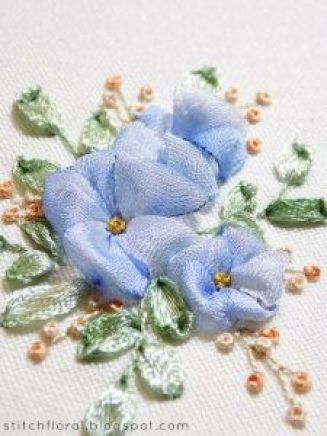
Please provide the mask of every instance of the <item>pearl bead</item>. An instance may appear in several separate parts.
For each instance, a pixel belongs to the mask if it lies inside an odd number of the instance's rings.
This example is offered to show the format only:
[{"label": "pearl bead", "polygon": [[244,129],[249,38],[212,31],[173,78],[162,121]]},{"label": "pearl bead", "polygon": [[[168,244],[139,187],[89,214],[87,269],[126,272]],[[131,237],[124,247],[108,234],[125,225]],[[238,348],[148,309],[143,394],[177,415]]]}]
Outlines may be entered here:
[{"label": "pearl bead", "polygon": [[304,409],[301,405],[297,405],[295,406],[291,406],[287,411],[287,419],[293,427],[300,428],[304,427],[306,419],[306,413]]},{"label": "pearl bead", "polygon": [[13,181],[9,180],[3,180],[5,181],[0,181],[0,199],[8,199],[12,197],[14,190],[14,185]]},{"label": "pearl bead", "polygon": [[246,113],[246,118],[249,123],[254,124],[258,123],[261,119],[261,112],[259,109],[255,108],[250,108]]},{"label": "pearl bead", "polygon": [[53,320],[49,321],[43,326],[42,331],[43,336],[47,339],[51,340],[55,338],[58,334],[59,330],[57,321]]},{"label": "pearl bead", "polygon": [[116,91],[120,89],[122,85],[122,79],[120,75],[115,75],[108,77],[105,84],[106,88],[112,91]]},{"label": "pearl bead", "polygon": [[308,392],[311,388],[312,385],[310,376],[307,372],[298,371],[293,373],[292,374],[291,379],[291,383],[294,390],[298,393],[304,393]]},{"label": "pearl bead", "polygon": [[269,328],[265,328],[260,331],[259,334],[260,337],[264,337],[268,339],[274,344],[278,344],[280,339],[280,334],[276,327],[271,327]]},{"label": "pearl bead", "polygon": [[256,95],[256,100],[257,104],[264,106],[268,106],[271,105],[272,102],[271,97],[267,92],[258,92]]},{"label": "pearl bead", "polygon": [[249,392],[256,394],[260,393],[262,391],[264,383],[264,378],[262,373],[258,372],[252,372],[248,377],[246,382],[246,386]]},{"label": "pearl bead", "polygon": [[266,337],[261,336],[256,339],[254,346],[255,351],[264,356],[270,353],[270,352],[272,348],[272,341]]},{"label": "pearl bead", "polygon": [[226,101],[227,101],[230,103],[236,103],[239,97],[239,93],[237,88],[233,87],[226,91],[224,96]]},{"label": "pearl bead", "polygon": [[258,153],[261,149],[262,143],[260,139],[258,138],[251,138],[253,139],[249,139],[246,144],[248,153],[250,154],[254,154]]},{"label": "pearl bead", "polygon": [[107,225],[106,227],[109,232],[115,235],[123,233],[126,229],[127,225],[127,223],[123,218],[118,216],[115,216],[108,220]]},{"label": "pearl bead", "polygon": [[46,356],[48,351],[48,348],[45,342],[38,340],[40,341],[36,341],[31,344],[28,350],[28,356],[32,361],[36,363],[40,362],[45,359]]},{"label": "pearl bead", "polygon": [[223,352],[228,352],[232,350],[234,346],[235,341],[234,336],[230,333],[228,331],[217,336],[215,343],[218,349]]},{"label": "pearl bead", "polygon": [[153,100],[154,96],[154,92],[153,88],[148,85],[144,85],[140,90],[139,95],[139,99],[142,101],[148,101],[146,102]]},{"label": "pearl bead", "polygon": [[296,274],[295,276],[291,277],[287,280],[286,286],[289,291],[296,293],[300,292],[303,290],[305,283],[305,278],[304,274]]},{"label": "pearl bead", "polygon": [[307,265],[309,266],[304,266],[303,271],[304,274],[308,281],[315,281],[319,280],[321,274],[321,270],[318,266],[314,265]]}]

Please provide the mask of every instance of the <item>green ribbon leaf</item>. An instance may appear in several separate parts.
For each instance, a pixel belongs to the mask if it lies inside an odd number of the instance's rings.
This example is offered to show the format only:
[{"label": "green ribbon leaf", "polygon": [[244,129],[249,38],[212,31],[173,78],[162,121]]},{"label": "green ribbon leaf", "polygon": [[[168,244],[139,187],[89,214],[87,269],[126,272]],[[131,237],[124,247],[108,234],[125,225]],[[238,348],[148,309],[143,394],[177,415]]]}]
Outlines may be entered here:
[{"label": "green ribbon leaf", "polygon": [[154,331],[164,339],[167,340],[177,341],[187,339],[191,333],[193,325],[193,316],[192,312],[188,310],[181,293],[174,282],[165,277],[160,277],[160,278],[153,280],[148,289],[145,299],[145,308],[148,314],[150,323]]},{"label": "green ribbon leaf", "polygon": [[290,148],[286,151],[280,156],[275,164],[275,170],[278,177],[282,182],[291,185],[301,185],[304,181],[311,167],[312,163],[312,152],[311,148],[303,144],[293,143]]},{"label": "green ribbon leaf", "polygon": [[123,434],[125,430],[132,421],[135,415],[136,409],[136,404],[135,397],[119,385],[111,385],[108,390],[104,393],[96,404],[88,409],[83,420],[83,426],[89,436],[117,436]]},{"label": "green ribbon leaf", "polygon": [[253,184],[241,181],[230,191],[224,204],[223,209],[223,219],[227,219],[232,216],[236,214],[253,214],[256,209],[256,201],[257,187]]},{"label": "green ribbon leaf", "polygon": [[0,253],[4,251],[9,251],[13,253],[22,253],[26,251],[26,249],[22,246],[18,244],[12,244],[7,241],[4,237],[5,236],[0,235]]},{"label": "green ribbon leaf", "polygon": [[286,227],[303,226],[319,224],[325,224],[327,221],[327,201],[322,198],[302,198],[298,199],[280,199],[272,203],[266,208],[265,213],[268,220],[273,224]]},{"label": "green ribbon leaf", "polygon": [[45,182],[48,176],[59,168],[58,166],[46,160],[38,159],[25,159],[23,156],[18,157],[13,170],[13,174],[16,179],[26,188],[33,190],[39,193],[43,192]]},{"label": "green ribbon leaf", "polygon": [[20,291],[15,291],[12,297],[8,303],[2,316],[1,323],[3,327],[10,328],[23,325],[27,325],[37,321],[41,321],[53,318],[55,316],[63,315],[71,311],[78,305],[85,293],[86,289],[86,283],[81,280],[76,280],[70,283],[62,283],[58,285],[41,285],[28,287]]},{"label": "green ribbon leaf", "polygon": [[48,223],[44,223],[39,221],[22,221],[19,225],[22,230],[37,244],[43,248],[51,254],[56,260],[61,261],[63,254],[63,249],[56,234],[53,230]]},{"label": "green ribbon leaf", "polygon": [[166,351],[157,346],[150,345],[150,346],[145,345],[140,350],[137,362],[137,369],[141,380],[145,385],[147,387],[156,394],[168,399],[174,399],[180,397],[183,391],[184,379],[184,372],[180,363],[172,351]]},{"label": "green ribbon leaf", "polygon": [[79,145],[78,152],[81,155],[89,153],[97,149],[108,149],[116,137],[121,127],[118,121],[110,111],[105,109],[100,109],[89,118],[84,125]]},{"label": "green ribbon leaf", "polygon": [[198,87],[213,90],[211,91],[217,92],[220,90],[219,75],[218,75],[216,67],[208,66],[204,66],[202,69],[195,70],[190,73],[186,79],[185,84],[189,86]]},{"label": "green ribbon leaf", "polygon": [[137,319],[128,311],[124,310],[118,313],[108,314],[101,314],[91,318],[84,329],[83,335],[77,350],[77,358],[81,360],[96,358],[111,358],[132,348],[140,338],[140,326]]},{"label": "green ribbon leaf", "polygon": [[22,253],[13,263],[6,272],[6,278],[11,281],[17,282],[20,284],[28,284],[32,282],[38,278],[48,273],[54,269],[54,264],[47,254],[43,252],[36,250],[31,250]]},{"label": "green ribbon leaf", "polygon": [[254,217],[248,214],[244,213],[235,213],[235,214],[229,217],[224,223],[226,225],[241,227],[247,228],[256,234],[256,236],[264,242],[265,240],[263,231],[259,225],[256,221]]},{"label": "green ribbon leaf", "polygon": [[58,108],[43,91],[41,87],[36,85],[24,91],[21,96],[16,102],[16,105],[18,109],[33,127],[37,129],[41,133],[47,135],[54,135],[63,130],[63,118]]}]

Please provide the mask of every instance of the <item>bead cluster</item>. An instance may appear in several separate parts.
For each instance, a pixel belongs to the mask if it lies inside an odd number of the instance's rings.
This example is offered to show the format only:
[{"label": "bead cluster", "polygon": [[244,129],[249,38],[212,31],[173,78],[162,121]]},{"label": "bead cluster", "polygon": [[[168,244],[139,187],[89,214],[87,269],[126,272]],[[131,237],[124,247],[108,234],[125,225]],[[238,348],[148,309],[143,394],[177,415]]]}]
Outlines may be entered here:
[{"label": "bead cluster", "polygon": [[[18,196],[14,197],[13,195],[15,188],[14,181],[5,181],[0,183],[0,198],[2,199],[6,198],[11,200],[11,205],[5,209],[2,214],[2,218],[3,222],[7,224],[14,223],[21,219],[32,220],[37,220],[44,219],[44,214],[41,197],[33,194],[29,192],[26,193],[23,199]],[[3,186],[8,187],[9,191],[3,192],[4,195],[1,195],[1,191]]]},{"label": "bead cluster", "polygon": [[232,351],[233,347],[237,343],[245,350],[252,370],[246,379],[245,384],[246,388],[251,394],[256,395],[260,393],[264,389],[265,383],[265,368],[271,371],[276,377],[283,391],[285,398],[289,405],[286,413],[286,417],[289,423],[295,427],[304,427],[306,419],[306,413],[303,407],[297,400],[296,395],[300,395],[309,392],[312,386],[310,375],[306,372],[302,371],[292,371],[272,357],[273,350],[280,341],[280,335],[279,330],[275,327],[266,327],[256,333],[251,332],[247,330],[242,330],[233,334],[229,332],[225,332],[218,335],[215,342],[218,349],[224,353]]},{"label": "bead cluster", "polygon": [[321,275],[321,270],[318,266],[314,265],[306,265],[301,270],[291,269],[287,270],[288,277],[286,277],[286,289],[292,293],[301,293],[303,290],[307,282],[315,282],[319,280]]},{"label": "bead cluster", "polygon": [[122,89],[123,83],[122,77],[119,75],[108,76],[105,82],[105,91],[102,97],[102,104],[105,108],[114,110],[122,123],[128,123],[136,118],[141,113],[146,110],[147,107],[145,103],[148,103],[152,101],[154,97],[154,91],[152,87],[148,85],[145,85],[141,87],[138,93],[138,102],[134,104],[129,104],[126,99]]},{"label": "bead cluster", "polygon": [[119,300],[103,300],[99,293],[93,293],[88,299],[86,305],[86,313],[78,317],[64,330],[60,332],[58,320],[49,320],[43,327],[40,333],[40,339],[36,340],[29,346],[27,354],[29,359],[35,363],[40,363],[48,356],[51,346],[56,344],[62,340],[68,337],[73,340],[79,340],[83,334],[84,327],[90,318],[100,313],[113,313],[121,311],[123,308],[123,303]]}]

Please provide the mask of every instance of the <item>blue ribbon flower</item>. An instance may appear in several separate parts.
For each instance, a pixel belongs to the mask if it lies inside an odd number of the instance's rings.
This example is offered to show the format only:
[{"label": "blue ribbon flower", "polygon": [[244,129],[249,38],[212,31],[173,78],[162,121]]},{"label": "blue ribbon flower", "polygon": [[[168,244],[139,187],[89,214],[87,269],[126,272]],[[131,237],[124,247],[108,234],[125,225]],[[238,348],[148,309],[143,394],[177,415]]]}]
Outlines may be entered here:
[{"label": "blue ribbon flower", "polygon": [[246,158],[245,142],[246,132],[245,123],[242,116],[237,110],[210,91],[194,87],[181,86],[176,90],[172,114],[156,106],[152,107],[138,118],[147,126],[152,129],[165,140],[168,136],[172,142],[181,138],[192,144],[203,153],[218,181],[225,181],[242,167]]},{"label": "blue ribbon flower", "polygon": [[43,198],[45,215],[61,238],[67,256],[91,284],[103,290],[109,298],[118,298],[135,302],[143,296],[151,276],[163,274],[170,257],[194,241],[194,234],[188,227],[168,217],[190,212],[199,208],[208,200],[208,186],[213,188],[213,183],[207,171],[207,163],[198,152],[192,153],[190,161],[186,162],[182,143],[168,144],[164,149],[162,143],[140,123],[136,123],[124,130],[118,139],[112,152],[104,151],[95,152],[78,160],[74,166],[58,171],[48,177]]},{"label": "blue ribbon flower", "polygon": [[262,242],[251,232],[242,228],[227,227],[220,236],[198,242],[178,253],[170,260],[168,267],[168,275],[177,282],[188,304],[195,315],[198,328],[203,331],[210,332],[219,332],[238,327],[245,327],[254,322],[261,322],[275,314],[277,308],[276,304],[283,290],[283,276],[288,260],[288,255],[282,251],[265,250]]}]

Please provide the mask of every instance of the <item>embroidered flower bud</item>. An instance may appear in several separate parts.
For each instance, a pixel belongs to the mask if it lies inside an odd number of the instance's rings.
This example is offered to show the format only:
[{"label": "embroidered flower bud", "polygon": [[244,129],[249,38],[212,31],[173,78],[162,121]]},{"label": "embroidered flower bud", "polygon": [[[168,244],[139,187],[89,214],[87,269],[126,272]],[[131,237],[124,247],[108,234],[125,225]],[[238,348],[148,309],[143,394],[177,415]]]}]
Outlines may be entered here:
[{"label": "embroidered flower bud", "polygon": [[14,206],[7,209],[3,212],[3,221],[7,223],[12,223],[17,221],[20,217],[20,209],[18,206]]},{"label": "embroidered flower bud", "polygon": [[224,96],[225,100],[229,102],[230,103],[236,103],[239,97],[239,92],[237,88],[233,87],[226,91]]},{"label": "embroidered flower bud", "polygon": [[291,406],[287,411],[287,419],[291,425],[297,428],[301,428],[304,427],[306,419],[306,413],[304,409],[301,405],[297,405],[295,406]]},{"label": "embroidered flower bud", "polygon": [[287,280],[286,286],[289,291],[291,292],[298,293],[302,291],[304,287],[305,283],[305,275],[303,274],[296,274],[295,276],[291,277]]},{"label": "embroidered flower bud", "polygon": [[103,105],[107,108],[114,109],[118,107],[116,96],[111,94],[103,94],[102,101],[103,99]]},{"label": "embroidered flower bud", "polygon": [[321,274],[321,270],[318,266],[312,265],[307,265],[309,266],[304,266],[303,271],[304,274],[308,281],[315,281],[319,280]]},{"label": "embroidered flower bud", "polygon": [[249,109],[248,109],[245,116],[248,122],[252,124],[255,124],[261,121],[261,116],[262,118],[261,111],[257,108],[251,108]]},{"label": "embroidered flower bud", "polygon": [[45,342],[39,340],[32,343],[28,350],[28,356],[34,363],[38,363],[45,359],[46,356],[48,352],[48,348]]},{"label": "embroidered flower bud", "polygon": [[53,340],[58,334],[59,330],[57,321],[53,320],[49,321],[44,325],[42,329],[42,333],[45,338],[49,340]]},{"label": "embroidered flower bud", "polygon": [[256,95],[256,100],[257,104],[261,105],[262,106],[267,106],[271,105],[272,102],[271,97],[267,92],[258,92]]},{"label": "embroidered flower bud", "polygon": [[115,91],[120,90],[122,83],[122,79],[120,75],[115,75],[108,77],[105,84],[106,88],[112,91]]},{"label": "embroidered flower bud", "polygon": [[148,85],[144,85],[140,90],[139,94],[139,98],[141,101],[145,101],[149,102],[149,101],[153,100],[154,96],[154,92],[153,88]]},{"label": "embroidered flower bud", "polygon": [[29,204],[28,204],[25,209],[27,219],[36,219],[43,218],[44,216],[43,207],[41,202],[33,202]]},{"label": "embroidered flower bud", "polygon": [[223,352],[229,352],[233,349],[235,340],[234,341],[234,336],[230,333],[228,331],[217,336],[215,343],[218,349]]},{"label": "embroidered flower bud", "polygon": [[116,300],[112,300],[105,302],[103,302],[100,306],[101,309],[106,312],[113,313],[118,312],[122,310],[124,306],[122,302],[122,301],[115,299]]},{"label": "embroidered flower bud", "polygon": [[8,199],[12,197],[14,190],[14,185],[13,181],[9,180],[3,180],[5,181],[0,181],[0,199]]},{"label": "embroidered flower bud", "polygon": [[266,337],[261,336],[256,339],[254,346],[255,351],[261,355],[264,356],[270,353],[270,352],[272,348],[272,341]]},{"label": "embroidered flower bud", "polygon": [[252,138],[248,140],[246,144],[248,153],[250,154],[254,154],[258,153],[261,149],[262,143],[260,139],[258,138]]},{"label": "embroidered flower bud", "polygon": [[291,383],[294,390],[298,393],[304,393],[308,392],[311,388],[312,384],[310,375],[308,373],[300,371],[299,371],[292,373],[291,379]]},{"label": "embroidered flower bud", "polygon": [[252,372],[248,377],[246,382],[246,386],[249,392],[256,394],[260,393],[262,391],[264,383],[264,378],[262,373],[258,372]]},{"label": "embroidered flower bud", "polygon": [[269,339],[275,345],[279,343],[280,338],[280,334],[276,327],[269,327],[271,328],[266,328],[262,329],[259,333],[259,336],[262,337]]}]

